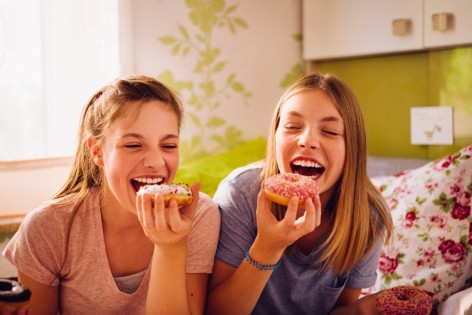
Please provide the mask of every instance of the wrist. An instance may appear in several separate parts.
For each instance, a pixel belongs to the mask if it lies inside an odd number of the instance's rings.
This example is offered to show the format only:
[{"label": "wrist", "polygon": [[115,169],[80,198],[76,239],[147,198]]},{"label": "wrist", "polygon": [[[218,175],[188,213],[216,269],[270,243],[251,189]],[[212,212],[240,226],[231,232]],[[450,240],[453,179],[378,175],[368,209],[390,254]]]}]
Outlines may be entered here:
[{"label": "wrist", "polygon": [[284,252],[284,249],[277,249],[267,246],[256,237],[256,239],[252,245],[247,251],[249,256],[254,260],[262,264],[267,265],[274,265],[279,262]]},{"label": "wrist", "polygon": [[187,247],[186,243],[175,243],[173,244],[155,244],[154,247],[154,254],[157,255],[163,255],[171,257],[186,256],[187,254]]},{"label": "wrist", "polygon": [[262,271],[273,271],[279,268],[281,264],[281,260],[279,260],[274,264],[265,264],[258,261],[251,257],[249,253],[249,249],[248,248],[245,252],[245,258],[248,262],[250,264],[258,269]]}]

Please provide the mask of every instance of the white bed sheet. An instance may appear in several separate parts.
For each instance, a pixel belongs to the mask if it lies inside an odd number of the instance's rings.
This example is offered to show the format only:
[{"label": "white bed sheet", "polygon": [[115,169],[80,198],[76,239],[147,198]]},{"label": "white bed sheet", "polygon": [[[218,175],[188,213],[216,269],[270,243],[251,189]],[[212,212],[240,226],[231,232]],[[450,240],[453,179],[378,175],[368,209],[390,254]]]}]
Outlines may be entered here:
[{"label": "white bed sheet", "polygon": [[437,310],[439,315],[472,315],[472,286],[471,288],[464,290],[452,295],[446,300],[439,305]]}]

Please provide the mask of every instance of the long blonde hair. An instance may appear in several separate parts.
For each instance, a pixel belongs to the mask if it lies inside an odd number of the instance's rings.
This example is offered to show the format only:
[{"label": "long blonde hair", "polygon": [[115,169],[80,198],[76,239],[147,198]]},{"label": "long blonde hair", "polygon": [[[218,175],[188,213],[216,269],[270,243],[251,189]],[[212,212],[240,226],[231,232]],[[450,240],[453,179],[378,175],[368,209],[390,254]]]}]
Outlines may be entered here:
[{"label": "long blonde hair", "polygon": [[181,126],[183,111],[180,101],[170,89],[158,81],[150,77],[142,76],[133,76],[118,79],[97,91],[90,99],[83,110],[79,127],[78,142],[74,163],[67,181],[62,187],[52,198],[57,199],[72,194],[76,194],[66,202],[71,202],[83,198],[91,188],[103,189],[103,172],[94,162],[87,144],[87,140],[91,135],[99,144],[103,139],[104,134],[120,115],[136,116],[142,103],[155,100],[163,102],[177,115],[179,131]]},{"label": "long blonde hair", "polygon": [[[323,264],[323,270],[331,266],[335,273],[340,274],[352,270],[356,263],[375,247],[379,239],[390,239],[393,227],[389,210],[383,198],[371,182],[367,174],[367,143],[363,116],[361,108],[356,97],[350,88],[341,80],[330,74],[315,73],[301,78],[286,90],[278,102],[271,123],[268,139],[266,158],[261,175],[262,180],[279,173],[276,154],[275,134],[279,126],[281,109],[289,98],[296,94],[309,90],[318,89],[329,95],[339,112],[344,122],[346,158],[342,175],[338,182],[332,198],[328,204],[329,210],[333,212],[334,220],[328,237],[323,245],[324,251],[320,259]],[[277,217],[281,219],[286,209],[273,204],[272,209]]]}]

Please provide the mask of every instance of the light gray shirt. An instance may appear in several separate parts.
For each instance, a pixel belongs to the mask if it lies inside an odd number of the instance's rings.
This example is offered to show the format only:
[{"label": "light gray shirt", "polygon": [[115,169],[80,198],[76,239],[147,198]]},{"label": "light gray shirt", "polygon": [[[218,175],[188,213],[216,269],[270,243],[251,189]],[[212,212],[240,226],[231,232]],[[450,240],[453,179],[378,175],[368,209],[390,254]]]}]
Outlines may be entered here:
[{"label": "light gray shirt", "polygon": [[[372,286],[375,282],[381,242],[379,240],[378,247],[357,264],[352,271],[341,275],[335,275],[331,269],[321,273],[321,265],[314,263],[322,252],[314,250],[310,255],[305,255],[297,249],[292,253],[287,253],[283,256],[280,268],[273,272],[264,289],[254,309],[252,314],[314,314],[318,315],[327,314],[331,311],[337,299],[345,287],[356,288],[366,288]],[[236,169],[221,182],[214,197],[221,211],[221,225],[220,236],[216,258],[237,268],[245,256],[244,251],[252,245],[257,233],[256,217],[257,195],[261,187],[259,176],[261,170],[260,166],[252,165]],[[317,243],[314,248],[318,248],[328,236],[324,235]]]}]

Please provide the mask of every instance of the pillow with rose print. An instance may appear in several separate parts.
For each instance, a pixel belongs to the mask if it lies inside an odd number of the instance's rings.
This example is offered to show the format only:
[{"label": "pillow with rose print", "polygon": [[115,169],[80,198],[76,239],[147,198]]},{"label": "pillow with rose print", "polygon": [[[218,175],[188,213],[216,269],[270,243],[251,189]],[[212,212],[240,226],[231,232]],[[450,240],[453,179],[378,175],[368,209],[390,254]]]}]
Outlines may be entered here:
[{"label": "pillow with rose print", "polygon": [[472,145],[452,155],[437,160],[415,169],[409,170],[390,176],[373,177],[372,182],[381,192],[391,209],[394,230],[392,242],[383,246],[378,267],[376,284],[364,293],[373,293],[380,290],[406,284],[415,286],[433,293],[435,306],[451,295],[472,286],[472,223],[471,204],[472,182]]}]

